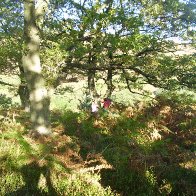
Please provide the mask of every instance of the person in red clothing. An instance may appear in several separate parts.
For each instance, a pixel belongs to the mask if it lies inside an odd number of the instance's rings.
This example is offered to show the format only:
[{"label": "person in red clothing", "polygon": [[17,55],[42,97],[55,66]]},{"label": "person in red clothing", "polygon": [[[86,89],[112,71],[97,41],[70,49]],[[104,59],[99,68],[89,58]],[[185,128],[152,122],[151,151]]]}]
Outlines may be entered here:
[{"label": "person in red clothing", "polygon": [[103,107],[105,110],[109,110],[108,109],[110,106],[112,101],[110,101],[112,100],[108,98],[104,98],[103,103]]}]

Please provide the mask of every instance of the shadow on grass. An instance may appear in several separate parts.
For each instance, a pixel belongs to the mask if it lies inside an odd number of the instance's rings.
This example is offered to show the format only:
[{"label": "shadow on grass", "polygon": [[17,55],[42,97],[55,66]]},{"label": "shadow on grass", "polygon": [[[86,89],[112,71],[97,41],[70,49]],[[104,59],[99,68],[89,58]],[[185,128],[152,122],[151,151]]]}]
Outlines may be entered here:
[{"label": "shadow on grass", "polygon": [[[131,118],[123,115],[116,117],[111,114],[101,115],[96,118],[92,117],[85,113],[77,113],[70,111],[66,111],[62,117],[60,113],[53,116],[52,122],[54,126],[58,126],[62,122],[64,130],[58,138],[59,140],[51,144],[56,148],[60,158],[65,158],[67,152],[72,148],[73,158],[78,158],[73,164],[82,160],[87,163],[85,166],[89,167],[108,163],[112,168],[105,168],[94,171],[99,173],[101,177],[100,182],[103,187],[111,187],[113,191],[117,192],[124,196],[147,195],[186,195],[191,196],[195,194],[196,181],[196,168],[192,165],[195,158],[195,144],[194,146],[195,136],[194,131],[179,130],[176,134],[171,133],[163,134],[161,139],[151,142],[147,145],[141,144],[149,141],[147,139],[146,127],[149,119],[145,118]],[[16,191],[8,193],[6,195],[57,195],[51,181],[51,170],[47,163],[42,167],[35,161],[30,163],[21,167],[18,171],[22,176],[25,185]],[[33,150],[20,136],[18,139],[19,143],[26,149],[26,154],[32,154]],[[45,179],[45,189],[40,189],[38,185],[42,175]],[[73,140],[67,143],[65,140],[70,138],[65,136],[70,136]],[[50,154],[53,152],[46,150],[42,154]],[[148,111],[148,115],[150,115],[151,119],[156,117]],[[75,148],[80,158],[74,155]],[[145,111],[143,116],[146,116]],[[45,146],[47,149],[47,142]]]},{"label": "shadow on grass", "polygon": [[[54,183],[51,178],[52,174],[53,168],[56,165],[60,166],[64,171],[69,172],[65,165],[60,160],[56,159],[53,155],[53,151],[54,147],[52,138],[42,137],[36,140],[31,138],[24,137],[20,132],[10,132],[4,134],[3,139],[7,140],[11,139],[14,144],[10,144],[11,151],[7,153],[1,157],[1,164],[2,170],[5,174],[5,178],[2,174],[1,177],[1,186],[3,186],[3,190],[2,193],[7,196],[22,195],[49,195],[53,196],[58,195],[53,185]],[[15,150],[21,155],[14,156]],[[13,149],[13,145],[16,145],[16,149]],[[9,193],[9,189],[12,190]]]},{"label": "shadow on grass", "polygon": [[[181,167],[181,164],[190,161],[194,157],[192,151],[182,149],[181,143],[178,143],[176,140],[168,140],[168,138],[172,138],[173,134],[168,134],[160,140],[152,142],[146,150],[144,145],[138,143],[138,138],[144,133],[139,130],[145,130],[146,122],[142,120],[121,116],[118,118],[114,118],[107,116],[99,116],[98,119],[90,118],[84,114],[76,113],[68,110],[61,119],[65,129],[64,134],[77,138],[78,145],[80,146],[80,155],[87,161],[96,157],[96,155],[103,156],[106,161],[112,166],[112,169],[103,169],[100,171],[101,177],[101,182],[104,187],[110,186],[112,190],[116,191],[122,195],[186,195],[194,195],[196,180],[196,173],[193,169]],[[184,153],[185,155],[182,161],[178,158]],[[185,137],[181,142],[185,144],[187,140]]]},{"label": "shadow on grass", "polygon": [[[50,169],[49,169],[45,166],[41,167],[35,162],[33,162],[29,164],[23,166],[19,171],[22,175],[25,185],[21,188],[13,192],[5,194],[7,195],[5,196],[10,196],[33,195],[41,195],[39,196],[45,195],[49,195],[53,196],[57,195],[57,194],[54,188],[53,188],[50,176]],[[45,177],[46,181],[46,186],[48,190],[46,193],[45,191],[40,189],[38,186],[41,175],[42,175]]]}]

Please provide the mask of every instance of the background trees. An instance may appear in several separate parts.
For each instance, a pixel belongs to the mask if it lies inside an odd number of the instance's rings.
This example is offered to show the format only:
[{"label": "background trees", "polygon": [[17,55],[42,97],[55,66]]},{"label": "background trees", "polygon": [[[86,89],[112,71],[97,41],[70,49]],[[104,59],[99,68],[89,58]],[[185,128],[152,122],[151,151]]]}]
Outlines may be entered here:
[{"label": "background trees", "polygon": [[[194,1],[154,1],[139,0],[135,1],[128,0],[122,1],[94,1],[90,0],[82,1],[67,1],[59,0],[47,2],[47,6],[44,5],[45,1],[36,1],[34,11],[32,11],[32,20],[26,21],[24,27],[23,20],[24,17],[29,17],[27,13],[23,8],[23,2],[19,1],[15,5],[15,1],[11,1],[1,2],[1,46],[1,69],[4,73],[10,70],[17,70],[22,82],[23,81],[31,75],[29,71],[28,64],[32,59],[23,60],[25,71],[23,70],[21,61],[22,57],[23,43],[28,46],[37,44],[36,48],[37,52],[25,49],[25,55],[29,53],[29,57],[33,58],[40,53],[42,68],[42,73],[46,80],[46,85],[49,89],[57,86],[62,77],[75,74],[78,77],[86,78],[88,93],[92,96],[97,96],[96,81],[100,79],[104,81],[107,88],[105,92],[105,96],[111,96],[114,89],[117,89],[113,78],[118,77],[120,81],[125,83],[130,92],[145,93],[143,89],[144,84],[150,84],[159,88],[170,89],[189,88],[193,89],[195,86],[194,67],[195,63],[194,49],[195,39],[195,5]],[[29,85],[33,82],[28,79],[30,93],[30,97],[35,86],[40,82],[41,88],[44,88],[44,86],[41,75],[34,77],[34,85]],[[24,87],[25,82],[23,82],[20,92],[23,105],[26,106],[29,94]],[[184,55],[179,55],[175,52],[185,45],[190,48],[189,52]],[[182,44],[178,44],[173,41],[172,37],[178,37]],[[33,34],[28,34],[30,30],[26,25],[31,25],[31,31],[37,31]],[[34,1],[24,1],[26,7]],[[23,36],[23,27],[26,33]],[[35,105],[30,107],[35,108]]]},{"label": "background trees", "polygon": [[[23,1],[7,0],[1,2],[0,15],[0,34],[1,38],[0,57],[0,138],[1,142],[0,151],[0,195],[30,195],[41,194],[65,195],[69,194],[78,195],[127,195],[193,195],[196,191],[195,181],[196,177],[195,158],[196,147],[195,118],[195,42],[195,14],[195,1],[188,1],[122,0],[108,1],[80,0],[58,0],[54,1],[28,0]],[[91,104],[91,99],[98,95],[112,97],[113,104],[107,114],[100,108],[98,117],[94,119],[88,109],[83,111]],[[29,114],[12,104],[16,87],[24,107],[31,105]],[[32,138],[28,130],[32,130],[36,133],[47,135],[54,131],[53,137],[46,137]],[[152,90],[148,90],[149,86],[157,90],[151,100]],[[17,80],[11,80],[17,74],[21,81],[20,86]],[[173,36],[178,36],[179,43],[174,42]],[[56,90],[54,94],[47,94],[52,89]],[[49,108],[50,97],[53,107]],[[50,127],[50,111],[51,113],[51,130]],[[80,102],[84,99],[87,103]],[[15,88],[9,88],[13,84]]]},{"label": "background trees", "polygon": [[[85,1],[80,4],[72,2],[70,10],[72,17],[65,18],[63,23],[59,23],[60,26],[58,36],[62,40],[69,36],[69,42],[65,42],[61,43],[64,48],[67,52],[67,57],[65,61],[63,70],[78,69],[88,74],[89,81],[91,81],[92,76],[101,71],[106,73],[103,79],[109,78],[113,75],[120,74],[124,77],[124,81],[128,84],[129,88],[137,86],[145,83],[149,83],[155,86],[168,89],[186,86],[191,87],[188,80],[181,81],[178,70],[182,70],[184,74],[191,72],[189,65],[185,68],[183,61],[188,58],[193,63],[194,56],[191,54],[185,54],[189,57],[181,57],[176,55],[177,45],[172,38],[177,36],[181,41],[185,40],[188,46],[193,46],[195,18],[193,13],[195,8],[192,2],[188,2],[184,3],[176,1],[166,1],[158,3],[154,1],[149,2],[145,1],[110,1],[110,4],[105,1],[101,2]],[[113,89],[112,85],[107,80],[106,84],[110,84],[107,89]],[[92,82],[89,82],[89,89],[93,88]],[[193,9],[190,9],[191,5]],[[108,77],[106,76],[108,71]]]}]

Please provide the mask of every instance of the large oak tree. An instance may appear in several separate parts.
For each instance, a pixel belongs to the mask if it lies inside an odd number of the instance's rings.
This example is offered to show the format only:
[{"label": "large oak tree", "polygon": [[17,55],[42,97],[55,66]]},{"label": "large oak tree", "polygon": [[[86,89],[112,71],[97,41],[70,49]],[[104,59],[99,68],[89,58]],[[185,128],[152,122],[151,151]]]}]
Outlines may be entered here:
[{"label": "large oak tree", "polygon": [[39,53],[40,45],[40,29],[44,14],[47,8],[48,2],[43,0],[37,1],[37,10],[35,7],[35,0],[24,0],[24,39],[25,41],[22,61],[26,79],[30,95],[29,94],[30,104],[30,113],[32,124],[32,128],[36,133],[43,134],[47,135],[51,133],[50,127],[49,106],[49,102],[50,104],[49,98],[45,84],[44,78],[42,74],[40,59],[40,51]]},{"label": "large oak tree", "polygon": [[[23,76],[23,70],[27,82],[30,93],[30,107],[31,119],[33,123],[33,130],[42,134],[50,134],[49,107],[49,99],[46,87],[45,78],[49,83],[58,84],[58,82],[49,81],[58,79],[63,72],[67,74],[80,74],[87,77],[89,91],[92,95],[96,95],[96,78],[104,80],[108,88],[107,92],[107,96],[111,96],[112,92],[115,87],[113,81],[115,75],[121,75],[121,79],[125,82],[129,90],[133,93],[137,88],[141,89],[144,83],[167,89],[188,88],[195,89],[195,56],[192,52],[184,55],[177,55],[176,51],[178,46],[171,38],[177,37],[190,48],[195,48],[195,32],[196,18],[195,13],[196,5],[193,0],[186,1],[172,0],[157,1],[155,0],[117,0],[113,1],[103,0],[98,1],[90,0],[77,1],[71,0],[56,0],[52,1],[40,0],[32,0],[16,1],[10,0],[5,3],[1,2],[2,7],[0,12],[1,24],[2,29],[0,33],[4,38],[0,40],[6,49],[0,48],[1,58],[0,66],[1,70],[5,71],[12,67],[21,66],[21,57],[23,53],[22,62],[23,66],[21,70]],[[24,28],[24,37],[20,32]],[[25,5],[23,9],[18,5]],[[24,40],[24,47],[21,47]]]},{"label": "large oak tree", "polygon": [[[99,72],[108,72],[102,75],[108,87],[108,96],[114,87],[111,82],[114,74],[121,74],[130,90],[136,87],[140,88],[143,83],[151,84],[157,87],[168,89],[175,89],[187,87],[193,89],[195,86],[194,67],[195,63],[194,49],[195,43],[195,30],[196,18],[194,14],[196,5],[193,0],[184,2],[176,0],[172,1],[167,0],[163,1],[153,1],[140,0],[134,1],[130,0],[120,1],[95,1],[89,0],[78,3],[71,0],[66,11],[69,15],[59,21],[56,26],[53,36],[57,37],[56,41],[60,43],[62,48],[68,52],[64,65],[64,71],[77,69],[88,75],[89,87],[93,92],[94,85],[92,76]],[[177,55],[176,51],[179,50],[179,46],[183,47],[183,43],[189,47],[190,51],[184,55]],[[181,45],[173,41],[176,37],[181,41]]]}]

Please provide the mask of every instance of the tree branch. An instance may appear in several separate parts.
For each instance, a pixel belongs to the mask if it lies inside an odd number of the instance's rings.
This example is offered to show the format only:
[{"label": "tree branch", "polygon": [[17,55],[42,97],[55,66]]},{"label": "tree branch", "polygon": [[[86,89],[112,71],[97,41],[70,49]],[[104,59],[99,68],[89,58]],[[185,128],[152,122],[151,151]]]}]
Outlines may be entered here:
[{"label": "tree branch", "polygon": [[3,85],[12,86],[16,86],[12,84],[6,82],[0,81],[0,84]]},{"label": "tree branch", "polygon": [[154,98],[148,95],[143,94],[138,92],[132,91],[130,85],[129,81],[131,81],[127,78],[129,77],[126,77],[126,73],[125,69],[122,69],[124,76],[127,86],[128,90],[132,93],[135,94],[139,94],[139,95],[148,97],[152,98]]}]

